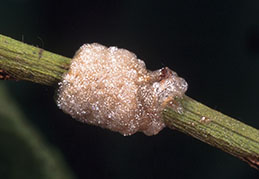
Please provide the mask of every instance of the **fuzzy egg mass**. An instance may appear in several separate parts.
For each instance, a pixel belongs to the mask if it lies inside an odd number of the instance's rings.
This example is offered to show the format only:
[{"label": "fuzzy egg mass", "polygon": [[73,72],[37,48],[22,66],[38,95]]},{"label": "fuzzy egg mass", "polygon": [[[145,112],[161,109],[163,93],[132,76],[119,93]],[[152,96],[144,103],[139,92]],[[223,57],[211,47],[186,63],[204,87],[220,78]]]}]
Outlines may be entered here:
[{"label": "fuzzy egg mass", "polygon": [[[57,94],[57,104],[64,112],[69,114],[74,118],[82,122],[98,126],[119,132],[124,135],[130,135],[139,131],[143,132],[147,135],[155,135],[165,127],[162,117],[162,111],[166,104],[172,103],[175,98],[181,98],[186,91],[188,86],[185,80],[177,76],[177,74],[168,68],[152,71],[147,70],[144,62],[137,58],[135,54],[127,50],[114,47],[106,47],[96,43],[83,45],[75,54],[68,72],[64,74],[63,79],[59,84],[59,88]],[[181,106],[173,104],[176,111],[181,111]]]}]

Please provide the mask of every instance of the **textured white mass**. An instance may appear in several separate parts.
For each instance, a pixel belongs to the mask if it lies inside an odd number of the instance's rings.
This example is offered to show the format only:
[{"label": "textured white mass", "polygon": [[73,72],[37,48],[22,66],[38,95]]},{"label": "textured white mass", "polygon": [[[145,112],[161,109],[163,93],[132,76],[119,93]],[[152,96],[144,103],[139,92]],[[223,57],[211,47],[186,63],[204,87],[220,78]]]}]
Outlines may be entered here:
[{"label": "textured white mass", "polygon": [[124,135],[131,135],[138,131],[142,131],[147,135],[155,135],[166,126],[165,125],[161,116],[161,112],[166,104],[171,103],[178,112],[181,107],[173,103],[173,100],[178,97],[182,97],[187,89],[187,83],[174,72],[167,67],[153,72],[147,70],[143,61],[137,58],[135,54],[124,49],[120,49],[113,47],[108,48],[96,43],[83,45],[76,53],[72,61],[69,71],[64,75],[63,79],[59,84],[57,104],[63,111],[69,114],[74,118],[82,122],[95,125],[115,131],[119,132]]}]

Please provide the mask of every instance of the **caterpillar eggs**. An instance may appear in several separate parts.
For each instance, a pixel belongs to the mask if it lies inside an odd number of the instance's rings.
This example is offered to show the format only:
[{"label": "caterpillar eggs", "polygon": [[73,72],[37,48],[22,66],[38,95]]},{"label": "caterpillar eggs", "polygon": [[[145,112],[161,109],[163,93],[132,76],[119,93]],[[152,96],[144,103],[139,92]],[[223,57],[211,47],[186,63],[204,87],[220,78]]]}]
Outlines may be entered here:
[{"label": "caterpillar eggs", "polygon": [[[167,67],[156,71],[151,71],[147,70],[143,61],[137,58],[135,54],[124,49],[119,49],[116,47],[106,47],[96,43],[83,45],[76,53],[73,59],[69,71],[63,76],[63,80],[59,84],[57,104],[63,111],[69,114],[74,118],[82,122],[95,125],[115,131],[119,132],[124,135],[130,135],[139,131],[143,132],[147,135],[155,135],[165,127],[161,113],[166,104],[173,101],[177,97],[182,97],[186,91],[188,86],[185,80],[177,76],[178,75]],[[174,105],[176,111],[182,110],[180,105]]]}]

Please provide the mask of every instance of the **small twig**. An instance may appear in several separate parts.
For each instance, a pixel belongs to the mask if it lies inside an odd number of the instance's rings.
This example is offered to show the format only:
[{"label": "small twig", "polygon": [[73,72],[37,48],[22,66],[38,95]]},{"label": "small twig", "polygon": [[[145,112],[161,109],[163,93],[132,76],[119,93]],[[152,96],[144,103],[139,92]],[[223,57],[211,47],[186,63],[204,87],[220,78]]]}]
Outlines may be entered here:
[{"label": "small twig", "polygon": [[220,149],[245,161],[249,163],[249,165],[257,169],[259,168],[259,131],[256,129],[212,109],[194,100],[189,97],[185,96],[184,98],[179,100],[184,110],[182,114],[176,112],[170,108],[166,108],[164,111],[164,118],[167,126],[171,128],[176,129],[182,132],[192,136],[202,141]]},{"label": "small twig", "polygon": [[0,69],[4,71],[4,73],[15,79],[20,80],[26,80],[42,84],[51,86],[55,84],[62,79],[62,74],[68,70],[70,63],[70,59],[50,52],[44,50],[15,40],[5,36],[0,35]]},{"label": "small twig", "polygon": [[[212,109],[186,96],[178,101],[183,105],[183,113],[179,114],[169,107],[164,110],[164,119],[167,126],[192,136],[204,142],[216,147],[249,163],[249,165],[257,169],[259,168],[259,131],[256,129]],[[21,80],[26,80],[46,85],[55,86],[62,78],[63,73],[67,71],[69,67],[71,59],[28,45],[5,36],[0,35],[0,76],[2,72],[6,76]]]}]

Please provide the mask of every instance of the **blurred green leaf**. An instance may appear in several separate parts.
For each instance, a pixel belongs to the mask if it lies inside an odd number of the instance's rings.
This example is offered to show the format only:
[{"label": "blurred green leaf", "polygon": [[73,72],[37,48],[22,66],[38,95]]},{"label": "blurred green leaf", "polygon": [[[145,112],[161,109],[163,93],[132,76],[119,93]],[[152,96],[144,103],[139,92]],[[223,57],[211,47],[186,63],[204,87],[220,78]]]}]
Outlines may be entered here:
[{"label": "blurred green leaf", "polygon": [[70,179],[75,178],[64,160],[59,152],[55,149],[46,143],[43,138],[31,125],[26,119],[15,102],[11,97],[3,83],[0,86],[0,174],[1,178],[10,179],[23,178],[30,179]]}]

